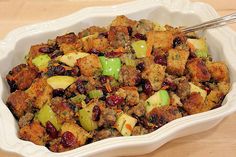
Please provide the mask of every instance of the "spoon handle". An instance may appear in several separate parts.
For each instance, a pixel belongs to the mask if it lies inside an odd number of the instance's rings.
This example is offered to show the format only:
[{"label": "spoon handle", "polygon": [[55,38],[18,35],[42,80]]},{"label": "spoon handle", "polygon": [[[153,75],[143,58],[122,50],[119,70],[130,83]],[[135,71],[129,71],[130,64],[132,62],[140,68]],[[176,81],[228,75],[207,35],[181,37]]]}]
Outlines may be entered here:
[{"label": "spoon handle", "polygon": [[184,27],[180,29],[185,33],[187,33],[200,30],[205,29],[214,28],[226,25],[227,24],[235,23],[236,21],[236,11],[235,13],[214,19],[200,24],[188,27]]}]

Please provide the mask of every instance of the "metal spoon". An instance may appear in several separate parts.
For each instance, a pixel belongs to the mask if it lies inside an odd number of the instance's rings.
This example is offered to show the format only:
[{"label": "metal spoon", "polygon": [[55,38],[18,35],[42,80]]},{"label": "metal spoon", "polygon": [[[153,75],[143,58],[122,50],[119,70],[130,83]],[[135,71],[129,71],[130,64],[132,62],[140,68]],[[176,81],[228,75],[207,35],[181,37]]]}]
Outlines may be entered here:
[{"label": "metal spoon", "polygon": [[227,24],[235,23],[236,21],[236,12],[219,18],[217,18],[212,20],[196,25],[188,27],[182,27],[181,30],[185,33],[193,32],[196,31],[204,29],[216,28],[217,27],[223,26]]}]

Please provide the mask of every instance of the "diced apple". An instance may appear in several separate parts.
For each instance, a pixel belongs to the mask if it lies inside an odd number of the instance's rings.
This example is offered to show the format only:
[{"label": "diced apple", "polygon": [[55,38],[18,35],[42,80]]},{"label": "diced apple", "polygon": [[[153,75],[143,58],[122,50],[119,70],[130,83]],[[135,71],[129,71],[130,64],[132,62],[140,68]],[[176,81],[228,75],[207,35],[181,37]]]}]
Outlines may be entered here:
[{"label": "diced apple", "polygon": [[124,136],[130,136],[135,125],[136,125],[137,121],[138,120],[124,113],[122,113],[118,118],[115,125],[116,129]]},{"label": "diced apple", "polygon": [[59,130],[61,126],[58,122],[57,119],[56,114],[52,111],[51,107],[47,104],[45,104],[36,115],[38,116],[36,116],[43,126],[46,126],[46,123],[49,121],[53,124],[56,129]]},{"label": "diced apple", "polygon": [[97,129],[98,126],[96,121],[93,121],[92,117],[92,113],[94,112],[92,112],[94,105],[90,105],[80,110],[79,111],[79,120],[81,125],[85,130],[90,131]]},{"label": "diced apple", "polygon": [[202,88],[199,87],[190,82],[189,85],[190,83],[190,92],[193,93],[191,92],[196,92],[200,94],[203,98],[204,101],[207,95],[207,91],[202,89]]},{"label": "diced apple", "polygon": [[32,60],[32,63],[40,70],[45,70],[43,69],[47,68],[48,64],[51,59],[47,54],[44,54],[40,55],[36,57]]},{"label": "diced apple", "polygon": [[139,58],[141,58],[146,57],[147,47],[146,41],[144,40],[140,40],[132,43],[132,48],[134,49],[136,57]]},{"label": "diced apple", "polygon": [[148,113],[150,112],[155,108],[168,105],[170,104],[170,98],[168,92],[165,90],[159,90],[159,91],[155,93],[145,101],[145,106],[147,114]]},{"label": "diced apple", "polygon": [[73,77],[69,76],[53,76],[47,79],[47,83],[54,89],[58,89],[60,88],[65,89],[76,81],[77,80]]},{"label": "diced apple", "polygon": [[74,53],[76,52],[72,53],[68,53],[64,55],[59,58],[59,61],[71,67],[74,67],[75,63],[76,63],[77,59],[82,58],[89,55],[90,54],[83,52]]},{"label": "diced apple", "polygon": [[191,46],[190,45],[190,49],[192,45],[194,49],[194,51],[197,57],[202,58],[207,58],[208,56],[208,49],[205,39],[201,38],[199,39],[187,39],[187,44],[188,42]]}]

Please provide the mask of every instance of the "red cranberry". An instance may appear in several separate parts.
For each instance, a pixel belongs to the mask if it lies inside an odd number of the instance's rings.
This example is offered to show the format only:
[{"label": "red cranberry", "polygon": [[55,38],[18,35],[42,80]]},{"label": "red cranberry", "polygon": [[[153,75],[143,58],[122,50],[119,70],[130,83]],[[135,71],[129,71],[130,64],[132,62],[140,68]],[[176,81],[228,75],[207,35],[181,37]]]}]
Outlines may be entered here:
[{"label": "red cranberry", "polygon": [[46,53],[51,53],[52,52],[50,48],[48,47],[41,47],[40,49],[39,47],[39,52]]},{"label": "red cranberry", "polygon": [[96,104],[93,108],[92,113],[92,118],[94,121],[98,121],[100,117],[101,111],[100,109]]},{"label": "red cranberry", "polygon": [[108,32],[103,32],[98,35],[100,36],[105,36],[103,37],[108,38]]},{"label": "red cranberry", "polygon": [[56,50],[50,54],[50,57],[53,59],[64,54],[63,52],[59,50]]},{"label": "red cranberry", "polygon": [[180,37],[176,37],[173,41],[173,48],[177,47],[178,45],[182,44],[182,41]]},{"label": "red cranberry", "polygon": [[133,33],[132,27],[128,26],[127,28],[128,30],[129,36],[132,36],[132,31]]},{"label": "red cranberry", "polygon": [[167,60],[166,56],[155,56],[154,61],[155,63],[165,66],[167,65]]},{"label": "red cranberry", "polygon": [[71,71],[71,75],[74,76],[80,76],[80,74],[81,76],[80,71],[78,67],[74,67]]},{"label": "red cranberry", "polygon": [[61,139],[61,144],[64,145],[62,146],[66,148],[74,146],[76,142],[76,138],[71,132],[67,131],[63,133]]},{"label": "red cranberry", "polygon": [[58,132],[51,122],[49,121],[47,121],[46,124],[46,131],[49,135],[52,139],[53,137],[53,139],[58,137]]},{"label": "red cranberry", "polygon": [[100,82],[103,84],[107,83],[107,82],[109,78],[106,76],[100,76]]},{"label": "red cranberry", "polygon": [[142,80],[142,86],[144,93],[148,94],[146,95],[151,95],[153,90],[152,87],[152,86],[149,80]]},{"label": "red cranberry", "polygon": [[169,79],[165,79],[163,83],[162,82],[162,86],[169,86],[169,88],[173,91],[177,89],[177,85],[171,80]]},{"label": "red cranberry", "polygon": [[144,62],[139,63],[136,67],[136,68],[142,72],[143,70],[144,72],[145,66]]},{"label": "red cranberry", "polygon": [[136,38],[142,40],[147,40],[146,35],[140,34],[141,33],[137,33],[133,36]]},{"label": "red cranberry", "polygon": [[58,66],[52,67],[52,69],[55,75],[64,75],[66,70],[65,69],[63,66],[59,65]]},{"label": "red cranberry", "polygon": [[80,94],[86,94],[86,89],[84,85],[81,81],[77,81],[77,89]]},{"label": "red cranberry", "polygon": [[97,55],[99,55],[101,52],[95,49],[91,49],[87,52],[89,53]]},{"label": "red cranberry", "polygon": [[53,97],[58,97],[56,96],[61,97],[62,97],[65,93],[64,89],[60,88],[61,89],[54,89],[53,92]]},{"label": "red cranberry", "polygon": [[112,95],[108,97],[107,96],[106,101],[107,105],[112,106],[116,106],[122,104],[124,102],[124,98],[121,97],[116,95]]}]

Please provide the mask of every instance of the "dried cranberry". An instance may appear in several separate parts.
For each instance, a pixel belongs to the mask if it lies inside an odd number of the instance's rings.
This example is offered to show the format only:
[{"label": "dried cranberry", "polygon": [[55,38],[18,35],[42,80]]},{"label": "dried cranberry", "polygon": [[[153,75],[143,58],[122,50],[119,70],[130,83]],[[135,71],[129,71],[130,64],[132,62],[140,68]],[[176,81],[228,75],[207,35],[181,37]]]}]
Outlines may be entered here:
[{"label": "dried cranberry", "polygon": [[169,86],[169,88],[173,91],[177,89],[177,85],[171,80],[169,79],[165,79],[162,84],[162,86]]},{"label": "dried cranberry", "polygon": [[49,135],[52,139],[53,137],[53,139],[58,137],[58,131],[57,130],[50,121],[47,121],[46,124],[46,131]]},{"label": "dried cranberry", "polygon": [[88,97],[86,97],[84,101],[85,101],[86,105],[87,104],[90,102],[90,98]]},{"label": "dried cranberry", "polygon": [[140,34],[141,33],[137,33],[133,36],[136,38],[142,40],[147,40],[146,35]]},{"label": "dried cranberry", "polygon": [[135,81],[135,85],[139,85],[140,84],[142,80],[141,73],[138,73],[136,78]]},{"label": "dried cranberry", "polygon": [[100,108],[96,105],[93,107],[92,114],[92,120],[97,121],[99,120],[101,112]]},{"label": "dried cranberry", "polygon": [[182,44],[182,41],[180,37],[176,37],[173,41],[173,48],[177,47],[178,45]]},{"label": "dried cranberry", "polygon": [[166,56],[162,56],[159,55],[155,56],[154,61],[157,65],[158,64],[165,66],[167,65],[167,60]]},{"label": "dried cranberry", "polygon": [[80,71],[78,67],[74,67],[71,71],[71,75],[74,76],[80,76],[80,74],[81,76]]},{"label": "dried cranberry", "polygon": [[13,80],[8,80],[7,78],[8,85],[9,83],[10,91],[11,93],[17,90],[18,88],[16,82]]},{"label": "dried cranberry", "polygon": [[40,49],[39,47],[39,52],[46,53],[51,53],[53,51],[48,47],[41,47]]},{"label": "dried cranberry", "polygon": [[89,53],[97,55],[99,55],[101,52],[95,49],[91,49],[87,52]]},{"label": "dried cranberry", "polygon": [[61,139],[61,144],[64,145],[62,146],[66,148],[74,146],[76,142],[76,138],[71,132],[67,131],[63,133]]},{"label": "dried cranberry", "polygon": [[116,95],[112,95],[108,97],[107,96],[106,101],[107,105],[112,106],[116,106],[122,104],[124,102],[124,98],[121,97]]},{"label": "dried cranberry", "polygon": [[107,82],[109,78],[106,76],[100,76],[100,82],[103,84],[107,83]]},{"label": "dried cranberry", "polygon": [[81,81],[77,81],[77,89],[80,94],[86,94],[86,89],[84,85]]},{"label": "dried cranberry", "polygon": [[120,57],[123,53],[124,52],[116,51],[113,51],[105,53],[106,58],[107,57],[112,57],[110,58],[115,57]]},{"label": "dried cranberry", "polygon": [[143,81],[142,79],[142,86],[144,93],[148,94],[146,95],[151,95],[153,90],[152,87],[152,86],[149,80],[144,79]]},{"label": "dried cranberry", "polygon": [[108,38],[108,32],[103,32],[98,35],[100,36],[105,36],[103,37]]},{"label": "dried cranberry", "polygon": [[136,67],[136,68],[142,72],[143,70],[144,72],[145,66],[144,62],[139,63]]},{"label": "dried cranberry", "polygon": [[64,54],[63,52],[59,50],[56,50],[50,54],[50,57],[53,59]]},{"label": "dried cranberry", "polygon": [[60,65],[52,67],[51,67],[54,74],[55,75],[64,75],[65,71],[66,71],[64,67]]},{"label": "dried cranberry", "polygon": [[72,76],[72,70],[66,70],[64,74],[66,76]]},{"label": "dried cranberry", "polygon": [[54,89],[53,92],[53,97],[58,97],[56,96],[61,97],[65,94],[65,90],[61,88],[57,89]]},{"label": "dried cranberry", "polygon": [[132,27],[128,26],[127,28],[128,30],[129,36],[132,36],[132,31],[133,33]]}]

